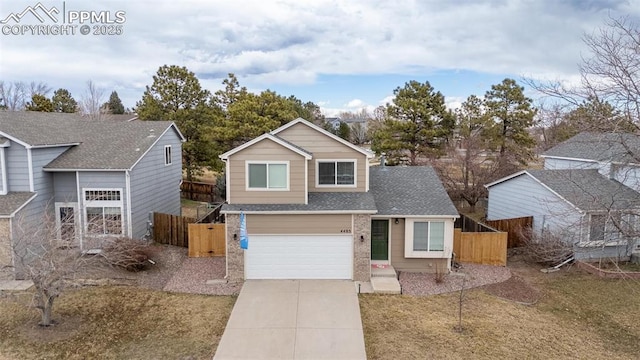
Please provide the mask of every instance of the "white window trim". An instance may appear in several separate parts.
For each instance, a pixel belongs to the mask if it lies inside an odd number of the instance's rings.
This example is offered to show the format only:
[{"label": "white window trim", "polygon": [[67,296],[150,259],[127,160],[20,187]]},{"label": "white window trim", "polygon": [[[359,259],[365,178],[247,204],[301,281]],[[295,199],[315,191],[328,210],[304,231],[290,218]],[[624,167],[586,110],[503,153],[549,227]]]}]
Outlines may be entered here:
[{"label": "white window trim", "polygon": [[55,212],[56,232],[56,236],[59,241],[61,238],[61,224],[62,226],[61,220],[59,216],[59,212],[60,208],[65,207],[70,207],[74,209],[74,217],[75,237],[74,241],[78,242],[80,235],[80,225],[79,220],[80,216],[78,203],[74,202],[55,202]]},{"label": "white window trim", "polygon": [[[318,188],[357,188],[358,181],[357,172],[358,164],[357,159],[316,159],[315,164],[315,186]],[[354,184],[319,184],[319,163],[328,163],[331,162],[354,162]],[[337,170],[336,175],[337,177]]]},{"label": "white window trim", "polygon": [[0,145],[0,175],[1,179],[0,180],[0,184],[2,187],[0,190],[0,195],[6,195],[8,192],[7,169],[5,155],[5,146]]},{"label": "white window trim", "polygon": [[[120,207],[121,223],[121,235],[125,234],[124,200],[123,202],[124,193],[122,188],[82,188],[83,217],[84,223],[83,229],[85,234],[88,236],[94,236],[103,237],[117,235],[119,234],[90,234],[88,228],[88,219],[87,208],[92,207]],[[120,191],[120,200],[86,200],[86,193],[89,191]]]},{"label": "white window trim", "polygon": [[[289,191],[290,189],[290,161],[245,161],[245,190],[248,191]],[[267,172],[267,188],[253,188],[249,187],[249,165],[253,164],[267,164],[267,170],[269,164],[280,165],[286,165],[286,188],[269,188],[268,180],[269,176],[268,169]]]},{"label": "white window trim", "polygon": [[[447,248],[448,243],[449,229],[448,230],[449,223],[442,219],[420,218],[406,218],[405,221],[405,253],[404,251],[405,258],[447,258],[452,250]],[[440,222],[444,223],[444,236],[443,251],[414,251],[413,247],[414,229],[414,222],[427,222],[431,223],[436,222]],[[430,232],[431,226],[429,226],[429,231],[428,235],[430,238]]]},{"label": "white window trim", "polygon": [[[172,165],[172,158],[173,154],[172,149],[172,145],[165,145],[164,148],[164,162],[165,166],[169,166]],[[168,150],[168,155],[167,153]]]}]

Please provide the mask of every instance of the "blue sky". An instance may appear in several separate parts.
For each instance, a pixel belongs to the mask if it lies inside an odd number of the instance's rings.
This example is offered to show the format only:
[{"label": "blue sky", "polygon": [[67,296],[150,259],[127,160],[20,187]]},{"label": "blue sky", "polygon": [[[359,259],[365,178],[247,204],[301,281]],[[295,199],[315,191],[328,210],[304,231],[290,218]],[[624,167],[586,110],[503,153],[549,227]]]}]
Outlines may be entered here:
[{"label": "blue sky", "polygon": [[[370,109],[390,101],[394,89],[410,80],[429,81],[453,107],[472,94],[481,95],[505,77],[561,80],[570,83],[579,81],[577,65],[585,51],[581,37],[596,30],[608,17],[625,15],[636,21],[640,18],[640,0],[488,0],[470,1],[400,0],[396,1],[360,0],[194,1],[57,1],[41,0],[44,10],[56,9],[61,13],[84,11],[103,18],[65,24],[77,27],[74,35],[10,34],[23,25],[61,25],[49,19],[41,23],[30,12],[18,21],[10,19],[0,27],[0,81],[43,81],[53,88],[68,88],[76,99],[82,96],[89,79],[105,90],[105,98],[113,90],[117,90],[126,107],[133,107],[159,67],[165,64],[185,66],[197,74],[205,88],[215,92],[228,72],[236,73],[242,85],[253,91],[269,89],[319,104],[328,117],[342,111],[357,111],[364,107]],[[0,20],[36,6],[37,0],[0,0]],[[79,30],[82,25],[100,29],[101,24],[120,28],[121,35],[81,35]],[[537,98],[536,94],[528,89],[528,95]]]}]

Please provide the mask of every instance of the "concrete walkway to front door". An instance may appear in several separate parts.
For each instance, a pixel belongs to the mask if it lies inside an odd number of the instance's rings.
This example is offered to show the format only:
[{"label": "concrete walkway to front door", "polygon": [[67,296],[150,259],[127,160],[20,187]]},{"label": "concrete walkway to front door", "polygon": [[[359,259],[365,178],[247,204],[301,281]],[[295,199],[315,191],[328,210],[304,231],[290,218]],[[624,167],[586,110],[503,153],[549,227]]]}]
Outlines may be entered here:
[{"label": "concrete walkway to front door", "polygon": [[344,359],[365,360],[366,356],[359,304],[353,281],[327,280],[249,280],[244,283],[216,352],[214,359],[218,360],[227,359]]}]

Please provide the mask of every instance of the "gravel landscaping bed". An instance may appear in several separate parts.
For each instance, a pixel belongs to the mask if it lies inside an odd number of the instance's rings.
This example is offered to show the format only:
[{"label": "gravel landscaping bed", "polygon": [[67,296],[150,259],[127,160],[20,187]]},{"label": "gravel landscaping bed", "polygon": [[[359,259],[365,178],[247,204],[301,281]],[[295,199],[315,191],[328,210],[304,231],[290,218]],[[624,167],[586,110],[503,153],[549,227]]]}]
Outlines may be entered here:
[{"label": "gravel landscaping bed", "polygon": [[[228,283],[223,279],[226,272],[225,257],[213,257],[211,258],[187,258],[169,281],[164,288],[165,291],[215,295],[233,295],[238,294],[242,286],[242,283]],[[220,280],[213,283],[207,284],[210,280]]]},{"label": "gravel landscaping bed", "polygon": [[456,291],[459,291],[462,285],[464,274],[466,274],[467,278],[464,285],[465,289],[473,288],[507,281],[511,276],[511,271],[506,267],[463,263],[461,268],[445,276],[441,283],[436,283],[436,274],[419,273],[401,272],[399,279],[403,294],[424,296],[425,295],[432,295]]}]

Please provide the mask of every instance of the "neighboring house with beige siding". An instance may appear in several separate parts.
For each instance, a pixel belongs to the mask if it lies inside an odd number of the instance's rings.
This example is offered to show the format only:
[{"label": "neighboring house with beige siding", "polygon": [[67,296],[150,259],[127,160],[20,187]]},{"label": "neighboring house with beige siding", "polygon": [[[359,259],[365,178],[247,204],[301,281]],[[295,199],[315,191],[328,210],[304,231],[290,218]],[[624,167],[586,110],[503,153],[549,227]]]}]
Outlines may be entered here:
[{"label": "neighboring house with beige siding", "polygon": [[[450,270],[453,242],[453,223],[458,214],[433,169],[429,167],[369,167],[369,160],[374,156],[370,151],[356,146],[303,119],[298,118],[269,133],[260,136],[220,156],[226,162],[227,202],[221,211],[226,215],[227,237],[227,277],[231,280],[254,279],[351,279],[366,282],[371,278],[371,266],[393,266],[396,270],[432,272]],[[249,245],[247,251],[239,248],[239,213],[245,213]]]},{"label": "neighboring house with beige siding", "polygon": [[49,221],[54,222],[58,237],[83,250],[99,247],[105,237],[114,236],[143,237],[147,232],[150,212],[154,211],[180,215],[180,184],[182,177],[182,162],[181,149],[184,138],[173,122],[153,121],[93,121],[76,114],[0,111],[0,269],[10,269],[10,276],[19,276],[11,249],[19,240],[19,229]]}]

